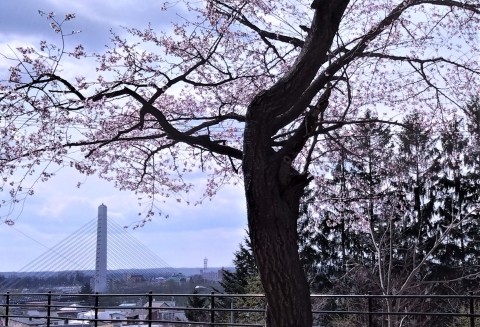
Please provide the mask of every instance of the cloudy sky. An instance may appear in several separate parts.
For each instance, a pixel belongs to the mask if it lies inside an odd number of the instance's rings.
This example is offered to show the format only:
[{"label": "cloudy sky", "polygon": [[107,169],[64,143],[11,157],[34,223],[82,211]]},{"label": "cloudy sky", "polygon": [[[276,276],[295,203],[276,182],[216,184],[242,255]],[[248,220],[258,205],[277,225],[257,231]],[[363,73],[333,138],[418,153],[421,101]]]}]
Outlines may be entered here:
[{"label": "cloudy sky", "polygon": [[[72,171],[62,169],[52,181],[37,188],[35,196],[29,198],[15,213],[15,226],[0,223],[0,271],[20,271],[36,258],[96,217],[98,206],[103,203],[108,206],[108,216],[122,226],[137,223],[139,210],[135,194],[120,192],[104,181],[90,177],[79,190],[76,185],[82,178]],[[180,206],[175,203],[167,203],[160,208],[169,218],[156,218],[144,227],[131,230],[132,235],[143,243],[172,267],[201,267],[206,256],[210,267],[231,266],[234,252],[245,235],[246,223],[246,212],[241,187],[226,186],[213,201],[206,200],[202,206]],[[45,18],[41,17],[37,11],[54,12],[61,18],[68,13],[76,13],[76,19],[68,26],[83,32],[75,36],[75,43],[83,43],[87,52],[101,52],[108,43],[110,29],[122,34],[122,26],[145,28],[149,22],[156,28],[168,31],[176,17],[160,12],[161,1],[144,0],[135,2],[124,0],[89,0],[75,1],[53,0],[0,0],[0,53],[21,45],[37,45],[40,40],[53,38],[54,34]],[[9,195],[0,193],[0,199],[5,199]],[[0,69],[6,68],[0,62]]]}]

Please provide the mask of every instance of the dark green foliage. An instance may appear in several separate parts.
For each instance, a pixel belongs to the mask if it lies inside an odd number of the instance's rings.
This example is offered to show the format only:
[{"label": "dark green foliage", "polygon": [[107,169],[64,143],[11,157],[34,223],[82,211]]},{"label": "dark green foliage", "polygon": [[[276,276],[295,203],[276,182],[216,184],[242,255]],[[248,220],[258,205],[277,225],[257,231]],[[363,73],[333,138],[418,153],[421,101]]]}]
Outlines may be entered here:
[{"label": "dark green foliage", "polygon": [[188,320],[194,322],[208,322],[208,299],[204,296],[199,296],[197,290],[193,290],[193,296],[188,297],[187,307],[189,308],[202,309],[206,310],[185,310],[185,314]]},{"label": "dark green foliage", "polygon": [[246,294],[249,282],[253,277],[258,275],[258,271],[255,262],[249,238],[245,238],[243,243],[241,243],[238,251],[234,253],[234,258],[233,262],[235,267],[234,273],[223,269],[223,281],[220,283],[226,293],[233,294]]},{"label": "dark green foliage", "polygon": [[91,282],[85,282],[82,286],[80,291],[79,294],[93,294],[94,292],[94,291],[90,283]]},{"label": "dark green foliage", "polygon": [[[239,246],[239,250],[234,253],[234,261],[235,271],[231,272],[226,270],[223,271],[223,279],[220,283],[225,293],[232,294],[260,294],[264,292],[259,279],[259,275],[253,254],[250,240],[247,236]],[[263,299],[255,299],[240,297],[236,298],[221,298],[218,304],[220,307],[228,309],[233,308],[252,308],[265,309],[265,304]],[[232,320],[238,323],[263,323],[264,319],[263,314],[255,314],[233,313],[233,315],[225,315],[218,317],[219,321],[228,322]]]},{"label": "dark green foliage", "polygon": [[335,240],[328,239],[330,227],[324,221],[322,225],[317,225],[312,213],[311,204],[315,202],[316,196],[312,190],[309,190],[304,197],[304,201],[300,207],[300,217],[298,221],[299,249],[299,255],[312,292],[318,292],[326,288],[330,288],[331,284],[329,277],[337,269],[339,262],[339,255],[335,252],[337,247],[331,245]]}]

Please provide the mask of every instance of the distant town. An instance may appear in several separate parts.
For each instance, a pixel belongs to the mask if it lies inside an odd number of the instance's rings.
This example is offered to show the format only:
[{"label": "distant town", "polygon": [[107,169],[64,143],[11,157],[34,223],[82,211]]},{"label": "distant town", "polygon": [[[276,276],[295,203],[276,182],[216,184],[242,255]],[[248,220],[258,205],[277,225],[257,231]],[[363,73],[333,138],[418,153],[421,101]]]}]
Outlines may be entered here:
[{"label": "distant town", "polygon": [[[219,288],[219,283],[222,279],[224,270],[233,271],[232,267],[207,268],[176,268],[140,269],[127,269],[107,271],[107,293],[143,293],[151,291],[158,293],[191,293],[199,286]],[[55,293],[72,294],[85,294],[94,293],[94,281],[95,271],[91,270],[84,271],[62,271],[54,272],[50,271],[34,272],[0,272],[0,291],[15,293],[39,293],[51,291]]]}]

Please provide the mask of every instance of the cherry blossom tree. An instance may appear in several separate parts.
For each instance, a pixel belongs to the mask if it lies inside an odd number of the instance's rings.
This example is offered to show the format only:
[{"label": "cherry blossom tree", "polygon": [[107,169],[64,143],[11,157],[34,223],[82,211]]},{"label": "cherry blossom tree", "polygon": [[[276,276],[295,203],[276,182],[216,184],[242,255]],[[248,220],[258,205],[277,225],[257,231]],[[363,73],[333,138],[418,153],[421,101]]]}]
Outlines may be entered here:
[{"label": "cherry blossom tree", "polygon": [[[62,18],[44,14],[61,40],[57,45],[42,40],[37,47],[18,47],[14,55],[5,53],[2,60],[12,60],[9,75],[0,85],[0,109],[2,120],[0,155],[3,192],[9,192],[12,199],[1,204],[7,209],[6,222],[11,222],[8,215],[11,207],[33,192],[36,182],[47,182],[59,166],[71,167],[87,175],[95,174],[114,183],[119,189],[132,190],[148,197],[151,204],[145,219],[156,213],[155,202],[161,198],[193,191],[187,176],[203,172],[207,178],[205,194],[212,197],[226,182],[237,183],[243,177],[251,242],[268,303],[267,326],[312,326],[312,317],[308,285],[298,256],[297,227],[300,200],[307,185],[322,184],[324,141],[334,139],[333,131],[349,124],[359,124],[365,121],[364,111],[372,108],[385,114],[377,122],[393,122],[413,108],[432,117],[432,123],[441,123],[441,115],[449,115],[479,91],[479,31],[480,0],[322,0],[306,1],[220,0],[184,1],[181,7],[166,3],[163,10],[189,10],[170,32],[136,28],[127,29],[129,37],[113,34],[110,48],[92,58],[83,45],[67,47],[64,40],[74,38],[65,26],[75,15],[69,14]],[[82,75],[82,63],[90,63],[93,58],[98,62],[95,76]],[[64,63],[78,58],[78,71],[70,71]]]}]

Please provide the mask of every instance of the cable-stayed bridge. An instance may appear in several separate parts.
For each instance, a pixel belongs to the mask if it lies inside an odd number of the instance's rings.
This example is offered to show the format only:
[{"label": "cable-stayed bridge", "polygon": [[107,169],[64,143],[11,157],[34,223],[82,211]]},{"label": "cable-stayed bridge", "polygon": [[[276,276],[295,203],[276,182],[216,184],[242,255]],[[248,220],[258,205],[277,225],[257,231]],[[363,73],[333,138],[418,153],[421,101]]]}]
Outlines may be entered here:
[{"label": "cable-stayed bridge", "polygon": [[0,282],[0,291],[4,292],[15,289],[21,278],[35,278],[39,280],[45,280],[60,275],[74,280],[81,274],[89,277],[94,291],[102,293],[106,291],[109,283],[116,280],[121,280],[133,275],[148,280],[170,277],[176,274],[175,270],[133,236],[124,228],[107,217],[107,207],[103,204],[98,207],[98,217],[89,222],[32,261],[15,274],[19,278],[7,278],[4,282]]}]

